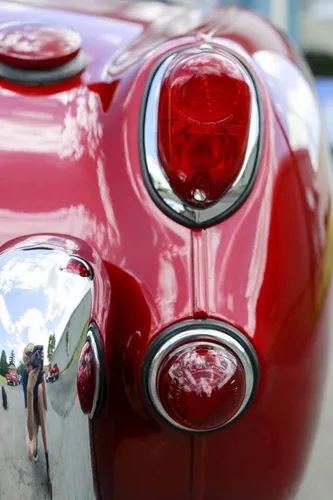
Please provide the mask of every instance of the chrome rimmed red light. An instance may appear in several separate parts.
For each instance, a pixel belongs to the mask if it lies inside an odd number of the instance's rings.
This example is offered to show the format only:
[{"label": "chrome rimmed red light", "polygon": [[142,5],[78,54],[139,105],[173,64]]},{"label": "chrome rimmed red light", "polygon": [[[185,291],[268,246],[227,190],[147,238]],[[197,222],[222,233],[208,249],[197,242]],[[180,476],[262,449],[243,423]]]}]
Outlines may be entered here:
[{"label": "chrome rimmed red light", "polygon": [[100,363],[97,346],[93,335],[90,330],[87,335],[87,339],[81,351],[78,367],[77,384],[77,391],[80,404],[83,413],[88,415],[92,419],[96,411],[99,395],[100,397],[100,376],[101,378],[100,369]]},{"label": "chrome rimmed red light", "polygon": [[217,201],[233,184],[241,170],[245,155],[250,127],[251,101],[251,93],[249,83],[244,70],[229,54],[205,50],[193,53],[186,51],[179,54],[172,60],[162,81],[158,115],[158,146],[161,163],[172,188],[177,195],[190,205],[197,207],[206,207]]},{"label": "chrome rimmed red light", "polygon": [[150,86],[144,115],[143,146],[144,173],[147,185],[156,203],[170,215],[188,225],[202,227],[212,224],[234,210],[245,197],[253,182],[259,155],[260,133],[259,100],[253,78],[241,60],[222,47],[205,45],[183,49],[167,58],[159,67],[155,73]]},{"label": "chrome rimmed red light", "polygon": [[93,274],[91,269],[90,267],[84,260],[77,257],[71,257],[67,263],[65,268],[64,268],[68,273],[77,275],[91,280],[93,278]]},{"label": "chrome rimmed red light", "polygon": [[230,335],[225,331],[216,330],[211,328],[201,328],[182,331],[172,336],[163,343],[159,343],[149,362],[147,369],[147,395],[151,406],[165,421],[182,430],[193,432],[207,432],[219,429],[235,420],[247,408],[256,388],[256,379],[257,367],[256,358],[253,350],[247,341],[238,340],[237,335],[242,339],[242,334]]}]

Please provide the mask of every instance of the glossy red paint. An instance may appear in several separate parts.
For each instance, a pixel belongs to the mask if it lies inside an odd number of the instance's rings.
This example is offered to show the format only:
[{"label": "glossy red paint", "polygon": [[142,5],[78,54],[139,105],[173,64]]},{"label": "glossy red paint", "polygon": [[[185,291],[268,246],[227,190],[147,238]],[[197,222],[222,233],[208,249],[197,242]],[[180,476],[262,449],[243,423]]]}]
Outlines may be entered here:
[{"label": "glossy red paint", "polygon": [[[247,415],[234,425],[213,437],[195,437],[194,453],[196,464],[195,489],[201,491],[209,498],[218,490],[219,482],[216,466],[218,460],[228,480],[223,486],[227,498],[241,498],[246,484],[246,497],[253,499],[292,499],[295,486],[306,463],[309,446],[314,434],[326,362],[326,349],[332,318],[328,317],[330,296],[322,313],[325,317],[317,326],[318,304],[313,272],[315,268],[312,238],[303,202],[303,185],[299,182],[296,165],[284,135],[278,124],[269,124],[269,117],[275,121],[272,111],[266,116],[268,126],[275,136],[274,147],[263,150],[263,164],[270,165],[269,169],[261,169],[254,192],[237,214],[239,218],[236,225],[232,218],[202,235],[201,258],[206,257],[207,309],[212,316],[226,320],[242,329],[250,337],[259,357],[261,372],[259,392]],[[227,451],[232,448],[239,450],[236,469]],[[220,458],[220,449],[225,450],[225,459]]]},{"label": "glossy red paint", "polygon": [[[282,122],[293,110],[288,102],[281,117],[273,106],[275,97],[267,91],[269,78],[259,68],[254,55],[262,50],[278,53],[292,64],[293,51],[279,33],[256,15],[233,8],[221,10],[204,21],[198,14],[189,32],[188,17],[176,31],[170,16],[163,24],[157,14],[152,22],[142,22],[145,7],[136,6],[136,17],[123,5],[121,13],[108,12],[107,18],[48,9],[27,8],[22,3],[0,3],[0,22],[16,22],[29,14],[44,23],[61,22],[79,32],[89,63],[82,76],[63,84],[33,89],[0,81],[0,214],[0,244],[32,234],[36,241],[45,241],[44,233],[52,233],[61,245],[76,241],[75,253],[93,264],[97,287],[93,314],[103,337],[106,361],[107,397],[103,413],[92,422],[91,445],[97,499],[130,500],[139,498],[214,500],[222,495],[230,500],[289,500],[296,488],[306,462],[317,419],[325,370],[331,294],[326,294],[331,272],[329,245],[332,241],[327,157],[320,145],[317,170],[309,164],[309,150],[296,148]],[[257,179],[250,197],[232,217],[210,229],[193,232],[169,219],[152,201],[144,185],[139,157],[138,130],[142,98],[150,72],[161,56],[173,48],[211,38],[244,57],[258,78],[263,105],[263,150]],[[160,424],[148,413],[139,390],[140,366],[148,345],[162,329],[178,321],[195,317],[209,317],[226,320],[243,331],[251,340],[259,356],[261,375],[259,392],[245,415],[230,427],[212,435],[191,437]]]},{"label": "glossy red paint", "polygon": [[67,63],[73,59],[79,53],[81,46],[81,40],[77,33],[71,30],[62,27],[58,28],[51,25],[44,25],[36,23],[29,23],[20,22],[12,24],[0,26],[0,62],[17,68],[40,69],[51,69]]}]

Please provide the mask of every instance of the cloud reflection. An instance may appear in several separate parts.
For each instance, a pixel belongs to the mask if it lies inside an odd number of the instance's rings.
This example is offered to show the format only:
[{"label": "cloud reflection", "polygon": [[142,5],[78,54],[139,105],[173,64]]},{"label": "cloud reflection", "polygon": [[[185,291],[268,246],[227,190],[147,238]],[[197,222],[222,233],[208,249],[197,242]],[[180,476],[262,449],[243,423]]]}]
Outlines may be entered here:
[{"label": "cloud reflection", "polygon": [[60,341],[61,337],[72,314],[89,290],[90,286],[87,280],[61,270],[67,263],[69,259],[68,255],[62,252],[46,250],[36,251],[16,251],[2,257],[0,275],[0,320],[1,324],[0,337],[0,349],[14,349],[16,360],[21,360],[24,346],[29,342],[36,344],[43,344],[46,353],[50,333],[56,335],[56,344]]}]

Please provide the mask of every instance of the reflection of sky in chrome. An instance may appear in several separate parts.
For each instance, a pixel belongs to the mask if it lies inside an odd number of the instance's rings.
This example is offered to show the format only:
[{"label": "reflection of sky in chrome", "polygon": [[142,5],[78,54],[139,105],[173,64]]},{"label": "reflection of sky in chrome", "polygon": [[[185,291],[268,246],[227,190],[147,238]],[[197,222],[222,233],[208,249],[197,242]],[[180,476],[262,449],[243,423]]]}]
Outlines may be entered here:
[{"label": "reflection of sky in chrome", "polygon": [[89,289],[89,285],[86,280],[74,275],[59,270],[59,266],[66,265],[69,258],[66,254],[41,250],[37,252],[16,252],[3,256],[1,260],[0,281],[0,352],[3,348],[8,355],[13,348],[17,364],[22,357],[23,349],[27,343],[43,344],[46,353],[50,333],[56,333],[57,344],[74,309]]}]

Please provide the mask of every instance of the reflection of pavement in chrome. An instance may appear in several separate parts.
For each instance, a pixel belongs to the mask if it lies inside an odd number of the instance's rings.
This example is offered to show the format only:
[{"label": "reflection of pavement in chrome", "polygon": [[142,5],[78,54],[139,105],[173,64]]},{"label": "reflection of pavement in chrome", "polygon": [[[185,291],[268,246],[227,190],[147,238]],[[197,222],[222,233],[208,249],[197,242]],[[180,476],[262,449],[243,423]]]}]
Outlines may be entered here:
[{"label": "reflection of pavement in chrome", "polygon": [[[49,382],[47,386],[49,401],[54,411],[61,417],[67,417],[70,413],[77,399],[77,379],[78,361],[81,350],[85,342],[88,328],[87,311],[91,311],[92,295],[89,290],[78,306],[73,312],[59,341],[52,358],[51,364],[57,363],[60,370],[60,377],[54,382]],[[67,348],[66,341],[67,337],[69,348]]]},{"label": "reflection of pavement in chrome", "polygon": [[[26,450],[26,416],[22,386],[14,387],[6,386],[9,408],[6,412],[0,405],[0,498],[11,500],[42,500],[50,498],[47,485],[45,456],[42,441],[41,432],[39,432],[39,459],[37,463],[32,463],[28,460]],[[88,424],[87,418],[83,415],[77,398],[67,418],[62,418],[54,411],[50,402],[47,417],[47,426],[49,446],[50,473],[53,486],[53,500],[94,500],[90,459]],[[53,384],[55,388],[58,381]],[[49,391],[49,383],[46,387]]]},{"label": "reflection of pavement in chrome", "polygon": [[[46,480],[46,472],[45,457],[42,452],[41,443],[41,435],[39,439],[39,460],[36,464],[28,461],[26,449],[26,416],[22,386],[13,387],[5,386],[9,406],[8,410],[4,410],[2,404],[0,408],[0,498],[15,500],[19,500],[23,499],[27,500],[48,499],[49,495]],[[53,454],[51,453],[50,461],[53,460]]]},{"label": "reflection of pavement in chrome", "polygon": [[78,363],[74,363],[71,369],[65,374],[61,376],[54,382],[49,382],[47,385],[48,398],[49,404],[59,417],[67,417],[70,413],[77,400],[77,381]]}]

